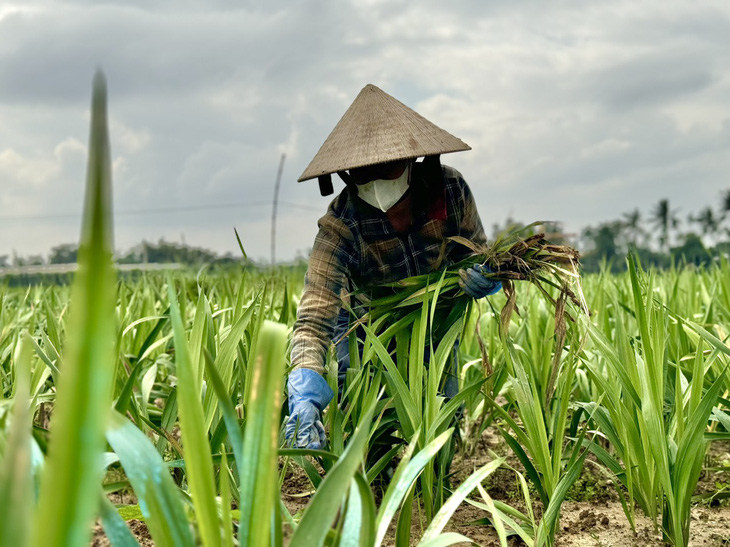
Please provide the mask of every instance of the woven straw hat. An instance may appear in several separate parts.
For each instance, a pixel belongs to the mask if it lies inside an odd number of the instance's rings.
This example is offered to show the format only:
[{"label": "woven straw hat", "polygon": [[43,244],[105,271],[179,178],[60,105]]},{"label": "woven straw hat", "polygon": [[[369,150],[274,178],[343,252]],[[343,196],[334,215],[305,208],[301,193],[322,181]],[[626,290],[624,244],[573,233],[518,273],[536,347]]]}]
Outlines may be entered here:
[{"label": "woven straw hat", "polygon": [[359,167],[390,161],[430,156],[472,149],[466,143],[435,125],[374,85],[369,84],[364,87],[327,138],[311,162],[299,178],[300,182],[320,176],[320,184],[327,175]]}]

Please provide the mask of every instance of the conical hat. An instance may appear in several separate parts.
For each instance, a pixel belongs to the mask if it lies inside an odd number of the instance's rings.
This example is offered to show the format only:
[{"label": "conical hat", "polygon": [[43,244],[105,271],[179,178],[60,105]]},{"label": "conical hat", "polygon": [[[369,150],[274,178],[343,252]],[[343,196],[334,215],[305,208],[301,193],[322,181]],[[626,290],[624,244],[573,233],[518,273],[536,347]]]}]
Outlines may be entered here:
[{"label": "conical hat", "polygon": [[369,84],[364,87],[327,138],[311,162],[299,178],[299,182],[344,170],[390,161],[442,154],[472,149],[466,143],[435,125],[374,85]]}]

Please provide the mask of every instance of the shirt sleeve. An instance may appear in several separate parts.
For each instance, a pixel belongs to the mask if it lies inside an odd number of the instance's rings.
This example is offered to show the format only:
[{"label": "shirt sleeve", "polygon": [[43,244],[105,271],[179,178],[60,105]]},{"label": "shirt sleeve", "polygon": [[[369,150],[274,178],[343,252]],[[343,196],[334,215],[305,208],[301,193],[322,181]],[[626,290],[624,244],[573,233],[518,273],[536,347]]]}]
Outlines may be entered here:
[{"label": "shirt sleeve", "polygon": [[328,348],[332,338],[337,316],[342,305],[340,293],[347,281],[347,273],[353,258],[353,238],[343,223],[326,215],[319,222],[319,230],[310,254],[303,292],[297,311],[297,318],[294,324],[291,351],[291,363],[294,368],[309,368],[323,375]]},{"label": "shirt sleeve", "polygon": [[[457,196],[456,200],[459,205],[457,208],[458,230],[458,235],[480,246],[487,246],[487,240],[480,216],[471,190],[468,185],[459,172],[455,170],[451,170],[451,175],[455,178],[458,183],[457,190],[453,191]],[[462,260],[473,254],[473,251],[464,245],[459,244],[454,246],[449,254],[450,261],[454,263]]]},{"label": "shirt sleeve", "polygon": [[467,183],[462,178],[463,184],[463,216],[461,220],[460,235],[470,240],[479,245],[487,245],[487,239],[476,205],[473,195]]}]

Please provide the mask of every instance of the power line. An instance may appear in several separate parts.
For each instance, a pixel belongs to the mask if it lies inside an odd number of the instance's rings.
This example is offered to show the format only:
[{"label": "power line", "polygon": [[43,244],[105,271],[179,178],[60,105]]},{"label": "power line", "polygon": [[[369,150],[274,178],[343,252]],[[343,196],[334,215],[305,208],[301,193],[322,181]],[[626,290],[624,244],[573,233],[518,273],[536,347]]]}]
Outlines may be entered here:
[{"label": "power line", "polygon": [[[203,205],[191,205],[150,209],[133,209],[114,211],[115,216],[137,215],[167,213],[186,212],[208,210],[230,209],[256,207],[270,205],[269,201],[260,201],[250,202],[213,204]],[[29,220],[48,220],[70,218],[81,218],[81,212],[76,213],[63,213],[44,215],[32,215],[0,216],[0,221]],[[288,202],[278,201],[280,205],[302,210],[315,211],[323,214],[325,212],[323,208]]]}]

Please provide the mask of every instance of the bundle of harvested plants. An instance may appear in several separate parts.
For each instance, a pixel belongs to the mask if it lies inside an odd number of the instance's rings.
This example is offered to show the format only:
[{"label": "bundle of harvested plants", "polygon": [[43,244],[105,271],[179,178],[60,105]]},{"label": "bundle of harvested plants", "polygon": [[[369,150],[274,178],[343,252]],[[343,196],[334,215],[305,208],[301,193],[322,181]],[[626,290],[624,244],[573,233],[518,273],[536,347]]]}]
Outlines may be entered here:
[{"label": "bundle of harvested plants", "polygon": [[[398,319],[422,307],[425,301],[432,307],[433,327],[442,322],[447,329],[454,320],[463,315],[472,299],[463,292],[459,285],[460,271],[477,264],[487,265],[492,272],[482,272],[485,277],[502,282],[503,289],[507,299],[501,314],[502,330],[506,329],[513,312],[518,311],[513,281],[526,281],[535,285],[554,307],[556,314],[556,323],[562,323],[565,312],[565,304],[568,299],[578,308],[587,312],[579,281],[579,252],[570,246],[553,244],[547,240],[544,233],[524,235],[542,222],[537,222],[525,227],[501,234],[491,245],[481,246],[462,237],[451,237],[451,241],[469,248],[474,254],[460,262],[452,264],[437,272],[408,278],[373,288],[369,292],[372,297],[360,310],[358,323],[373,322],[385,316],[391,319]],[[557,299],[548,291],[547,286],[557,288]]]}]

